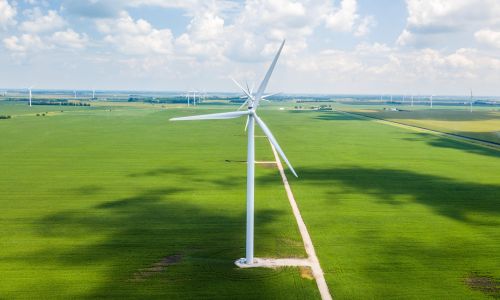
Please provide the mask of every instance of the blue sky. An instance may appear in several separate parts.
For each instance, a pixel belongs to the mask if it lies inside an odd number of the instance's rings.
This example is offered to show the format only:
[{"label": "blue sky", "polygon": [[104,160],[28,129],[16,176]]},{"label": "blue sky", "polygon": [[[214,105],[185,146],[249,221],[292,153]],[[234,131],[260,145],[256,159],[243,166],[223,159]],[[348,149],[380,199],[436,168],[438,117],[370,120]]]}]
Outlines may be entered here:
[{"label": "blue sky", "polygon": [[301,1],[283,0],[213,1],[191,0],[0,0],[0,88],[23,88],[34,84],[39,88],[84,89],[177,90],[237,91],[228,78],[252,82],[259,81],[281,40],[286,39],[287,43],[270,86],[271,90],[293,93],[426,94],[442,94],[465,95],[472,89],[480,95],[500,95],[500,0],[305,0]]}]

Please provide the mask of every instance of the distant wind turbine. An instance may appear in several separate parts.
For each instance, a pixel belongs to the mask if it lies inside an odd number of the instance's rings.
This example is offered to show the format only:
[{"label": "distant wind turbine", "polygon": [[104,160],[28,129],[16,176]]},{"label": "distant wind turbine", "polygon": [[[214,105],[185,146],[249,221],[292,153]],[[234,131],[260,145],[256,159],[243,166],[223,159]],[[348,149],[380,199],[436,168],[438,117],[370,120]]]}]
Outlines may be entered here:
[{"label": "distant wind turbine", "polygon": [[232,112],[209,114],[185,117],[174,118],[170,121],[204,120],[219,119],[231,119],[243,116],[247,116],[247,120],[248,128],[247,133],[248,137],[247,158],[247,200],[246,204],[247,208],[246,225],[246,257],[239,260],[240,263],[244,263],[249,265],[254,263],[254,186],[255,180],[254,176],[255,160],[255,147],[254,134],[255,122],[260,127],[271,143],[294,175],[298,177],[296,173],[273,135],[265,123],[259,117],[256,111],[263,96],[268,83],[279,57],[284,45],[285,41],[283,41],[255,95],[248,89],[244,89],[239,83],[235,82],[238,86],[248,97],[240,109],[247,105],[247,109],[244,111],[237,110]]},{"label": "distant wind turbine", "polygon": [[473,100],[472,88],[470,91],[470,112],[472,112]]},{"label": "distant wind turbine", "polygon": [[31,108],[32,104],[32,88],[35,86],[32,86],[28,88],[29,94],[29,105]]},{"label": "distant wind turbine", "polygon": [[190,104],[190,92],[188,92],[190,91],[186,92],[185,97],[187,100],[187,105],[189,108]]},{"label": "distant wind turbine", "polygon": [[434,107],[433,106],[433,95],[430,95],[430,108]]}]

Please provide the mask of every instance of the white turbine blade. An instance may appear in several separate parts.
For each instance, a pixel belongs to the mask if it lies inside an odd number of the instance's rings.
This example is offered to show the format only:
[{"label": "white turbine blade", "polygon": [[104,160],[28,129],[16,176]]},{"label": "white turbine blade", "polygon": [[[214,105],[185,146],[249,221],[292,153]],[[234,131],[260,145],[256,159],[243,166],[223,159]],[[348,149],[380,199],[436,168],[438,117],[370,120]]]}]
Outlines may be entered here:
[{"label": "white turbine blade", "polygon": [[264,99],[272,96],[274,96],[282,93],[280,92],[276,92],[278,93],[273,93],[265,95],[260,98]]},{"label": "white turbine blade", "polygon": [[249,99],[250,98],[246,98],[245,102],[237,109],[239,111],[240,110],[248,103]]},{"label": "white turbine blade", "polygon": [[259,87],[256,95],[256,99],[260,99],[262,96],[266,88],[268,83],[276,64],[285,43],[284,39],[279,49],[270,66],[264,78]]},{"label": "white turbine blade", "polygon": [[248,115],[250,113],[247,111],[238,111],[234,112],[218,113],[213,114],[209,114],[193,116],[174,118],[170,119],[170,121],[180,121],[199,120],[203,120],[224,119],[228,119],[237,118],[244,115]]},{"label": "white turbine blade", "polygon": [[243,88],[235,79],[231,78],[232,81],[246,94],[246,96],[250,98],[251,99],[253,99],[252,95],[248,93],[248,91]]},{"label": "white turbine blade", "polygon": [[246,83],[246,87],[249,94],[251,94],[251,91],[248,84],[248,81],[244,82]]},{"label": "white turbine blade", "polygon": [[255,119],[257,123],[263,131],[275,148],[276,150],[285,162],[289,168],[291,172],[296,176],[294,177],[298,177],[298,176],[288,160],[283,151],[276,140],[272,133],[264,122],[256,115],[255,114]]},{"label": "white turbine blade", "polygon": [[247,116],[247,118],[245,128],[245,132],[246,132],[248,127],[249,121],[249,116]]}]

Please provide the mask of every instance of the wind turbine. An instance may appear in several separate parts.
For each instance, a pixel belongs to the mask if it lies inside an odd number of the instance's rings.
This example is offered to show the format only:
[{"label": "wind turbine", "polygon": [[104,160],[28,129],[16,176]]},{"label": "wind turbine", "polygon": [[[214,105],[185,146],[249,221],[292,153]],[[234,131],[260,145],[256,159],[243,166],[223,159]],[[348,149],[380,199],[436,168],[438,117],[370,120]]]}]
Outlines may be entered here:
[{"label": "wind turbine", "polygon": [[285,41],[283,41],[256,93],[252,94],[235,81],[238,87],[246,94],[247,98],[241,108],[248,104],[246,111],[237,110],[232,112],[209,114],[176,118],[171,119],[171,121],[203,120],[218,119],[231,119],[243,116],[247,116],[247,121],[248,127],[247,134],[248,138],[247,157],[247,177],[246,228],[246,254],[245,258],[241,258],[238,262],[250,265],[254,263],[254,186],[255,180],[254,176],[255,160],[254,128],[256,123],[262,130],[276,150],[288,166],[291,172],[297,177],[297,175],[272,133],[264,122],[260,118],[257,114],[257,109],[263,97],[266,88],[273,71],[283,48]]},{"label": "wind turbine", "polygon": [[31,108],[32,104],[32,88],[35,86],[32,86],[28,88],[29,94],[29,105]]},{"label": "wind turbine", "polygon": [[411,98],[411,105],[413,108],[414,102],[414,96],[412,93]]},{"label": "wind turbine", "polygon": [[95,89],[93,89],[92,92],[92,100],[95,100]]},{"label": "wind turbine", "polygon": [[77,97],[77,93],[75,89],[74,91],[74,99],[75,101]]},{"label": "wind turbine", "polygon": [[187,105],[189,108],[190,104],[190,92],[188,92],[190,91],[186,92],[185,96],[187,100]]},{"label": "wind turbine", "polygon": [[430,108],[434,107],[433,106],[433,95],[430,95]]},{"label": "wind turbine", "polygon": [[472,112],[473,101],[473,97],[472,90],[470,90],[470,112]]}]

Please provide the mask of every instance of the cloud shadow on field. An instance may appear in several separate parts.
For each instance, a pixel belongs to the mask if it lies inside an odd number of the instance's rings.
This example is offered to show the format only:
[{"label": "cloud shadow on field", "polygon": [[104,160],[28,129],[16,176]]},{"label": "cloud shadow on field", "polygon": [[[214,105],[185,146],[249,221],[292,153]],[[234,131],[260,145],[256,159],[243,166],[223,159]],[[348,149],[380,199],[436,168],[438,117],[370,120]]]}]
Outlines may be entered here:
[{"label": "cloud shadow on field", "polygon": [[[480,225],[498,226],[500,223],[491,220],[485,221],[474,220],[469,217],[475,214],[494,216],[498,216],[500,212],[500,206],[498,202],[498,195],[500,195],[500,185],[482,184],[458,181],[443,177],[416,173],[404,170],[386,169],[376,169],[354,167],[350,168],[334,168],[330,169],[312,168],[301,168],[297,170],[300,175],[300,181],[310,185],[332,186],[338,182],[345,188],[352,188],[357,193],[364,193],[377,196],[378,201],[391,205],[403,205],[398,197],[404,195],[409,196],[413,201],[427,206],[440,215],[464,222],[468,222]],[[258,181],[258,185],[267,183],[269,178],[261,177]]]},{"label": "cloud shadow on field", "polygon": [[412,133],[413,137],[404,139],[410,141],[422,141],[427,143],[428,145],[436,147],[443,148],[461,150],[470,153],[483,155],[495,157],[500,158],[500,145],[498,150],[485,146],[472,144],[471,142],[462,141],[451,138],[443,137],[434,134],[424,133],[419,133],[415,132],[417,133]]},{"label": "cloud shadow on field", "polygon": [[[242,270],[233,265],[235,259],[244,256],[245,234],[245,212],[243,203],[241,213],[235,214],[216,207],[212,209],[191,204],[185,197],[190,197],[186,190],[174,188],[148,190],[131,197],[106,201],[87,209],[65,211],[47,216],[34,223],[37,236],[49,239],[64,239],[73,244],[69,247],[49,246],[46,250],[6,259],[27,261],[36,267],[66,270],[98,268],[106,276],[95,280],[101,285],[95,289],[89,287],[84,295],[78,294],[72,295],[85,298],[161,298],[165,299],[194,298],[261,298],[268,294],[288,298],[293,295],[293,289],[285,285],[293,281],[290,270],[283,269],[273,270]],[[272,210],[259,210],[256,222],[259,234],[268,236],[273,234],[269,226],[282,211]],[[177,262],[149,275],[144,280],[134,281],[137,275],[161,261]],[[53,287],[58,295],[71,295],[71,287],[55,282]],[[276,278],[277,288],[268,282],[270,277]],[[259,255],[259,246],[257,242],[255,254]],[[81,292],[81,287],[74,290]],[[283,293],[283,289],[291,291]]]},{"label": "cloud shadow on field", "polygon": [[152,177],[166,175],[172,174],[181,175],[192,175],[194,174],[194,170],[183,167],[161,167],[163,168],[158,168],[143,172],[133,173],[132,173],[127,176],[132,177]]},{"label": "cloud shadow on field", "polygon": [[314,119],[320,120],[331,121],[371,121],[369,120],[364,118],[360,118],[354,117],[346,114],[342,114],[333,112],[331,113],[324,113],[320,115],[315,117]]},{"label": "cloud shadow on field", "polygon": [[389,120],[393,119],[404,120],[402,119],[413,120],[443,121],[456,122],[479,121],[484,121],[498,119],[498,113],[487,111],[483,111],[470,113],[468,110],[453,110],[431,109],[407,110],[403,107],[403,111],[389,111],[377,110],[369,112],[368,111],[360,112],[354,112],[354,113],[370,117]]}]

